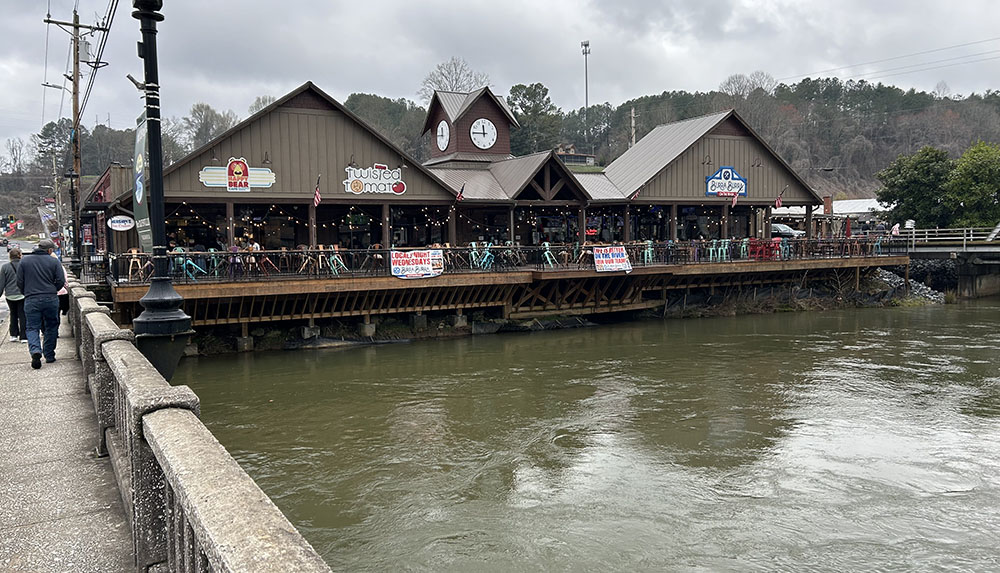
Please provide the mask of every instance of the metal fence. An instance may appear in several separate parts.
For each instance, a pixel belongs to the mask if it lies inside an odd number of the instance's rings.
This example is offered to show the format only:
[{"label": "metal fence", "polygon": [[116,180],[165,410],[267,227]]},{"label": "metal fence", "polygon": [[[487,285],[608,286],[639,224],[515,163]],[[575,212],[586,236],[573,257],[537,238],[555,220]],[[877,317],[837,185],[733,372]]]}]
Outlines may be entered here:
[{"label": "metal fence", "polygon": [[[391,276],[390,250],[386,249],[318,249],[217,252],[173,252],[167,254],[169,272],[175,283],[242,282],[273,280]],[[875,257],[906,254],[908,237],[861,236],[847,239],[724,239],[700,241],[637,242],[622,245],[633,267],[665,265],[818,259],[840,257]],[[443,273],[499,273],[530,270],[549,271],[594,269],[594,248],[607,245],[581,244],[563,244],[532,247],[471,243],[467,247],[443,248]],[[114,285],[147,284],[153,270],[152,256],[144,253],[132,252],[102,257],[92,257],[84,266],[83,275],[95,283],[102,276]]]}]

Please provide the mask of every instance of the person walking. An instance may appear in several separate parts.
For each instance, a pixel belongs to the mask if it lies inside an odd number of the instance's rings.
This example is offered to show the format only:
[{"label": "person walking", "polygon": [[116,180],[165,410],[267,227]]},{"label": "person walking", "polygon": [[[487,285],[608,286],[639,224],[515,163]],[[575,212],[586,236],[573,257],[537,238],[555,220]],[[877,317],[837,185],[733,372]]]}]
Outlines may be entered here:
[{"label": "person walking", "polygon": [[[67,315],[69,308],[69,295],[68,290],[65,285],[57,294],[59,301],[59,310],[63,317]],[[66,283],[68,283],[68,273],[65,267],[61,265]],[[60,257],[54,252],[50,255],[58,261],[62,261]]]},{"label": "person walking", "polygon": [[8,254],[10,261],[0,268],[0,295],[5,295],[10,312],[10,323],[9,328],[10,342],[27,342],[26,329],[26,322],[24,308],[24,297],[17,285],[17,269],[23,254],[19,248],[12,248]]},{"label": "person walking", "polygon": [[31,356],[31,364],[34,369],[40,369],[43,355],[47,363],[54,363],[59,321],[59,303],[57,294],[66,284],[64,272],[59,262],[49,255],[56,249],[55,242],[44,238],[31,253],[22,257],[17,269],[17,286],[25,297],[24,304],[29,352]]}]

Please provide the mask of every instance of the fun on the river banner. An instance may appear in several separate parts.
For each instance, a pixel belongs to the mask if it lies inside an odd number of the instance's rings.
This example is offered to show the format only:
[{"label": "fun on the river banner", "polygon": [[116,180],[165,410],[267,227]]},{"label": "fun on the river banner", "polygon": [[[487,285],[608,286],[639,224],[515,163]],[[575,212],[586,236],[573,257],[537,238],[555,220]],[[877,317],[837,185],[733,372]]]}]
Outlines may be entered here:
[{"label": "fun on the river banner", "polygon": [[625,271],[627,274],[633,270],[624,246],[611,246],[609,247],[594,247],[593,249],[595,268],[596,272],[604,272]]},{"label": "fun on the river banner", "polygon": [[429,278],[441,275],[443,271],[443,250],[390,251],[392,275],[398,278],[407,279]]}]

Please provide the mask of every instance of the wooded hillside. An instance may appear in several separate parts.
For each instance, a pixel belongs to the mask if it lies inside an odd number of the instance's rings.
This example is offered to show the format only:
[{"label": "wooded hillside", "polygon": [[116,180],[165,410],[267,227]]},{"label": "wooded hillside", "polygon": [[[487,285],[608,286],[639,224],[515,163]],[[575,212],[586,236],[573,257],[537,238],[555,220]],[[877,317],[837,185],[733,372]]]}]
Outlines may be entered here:
[{"label": "wooded hillside", "polygon": [[[1000,142],[1000,91],[966,95],[950,94],[943,85],[934,93],[906,91],[892,86],[834,79],[806,79],[793,84],[778,84],[765,73],[731,76],[713,92],[668,91],[627,101],[618,106],[596,104],[584,109],[564,111],[554,106],[544,84],[512,85],[507,99],[523,127],[512,136],[512,149],[516,156],[572,142],[580,152],[594,152],[600,165],[607,165],[627,149],[631,134],[631,111],[635,112],[635,139],[640,139],[656,126],[734,107],[770,146],[822,194],[837,198],[872,197],[881,186],[875,175],[901,156],[913,154],[927,145],[945,151],[954,160],[978,141]],[[57,175],[67,172],[71,163],[69,140],[71,121],[65,118],[48,124],[28,141],[8,139],[0,151],[0,214],[13,213],[32,223],[40,196],[51,196],[53,161]],[[427,159],[428,141],[419,132],[426,110],[411,100],[352,93],[344,105],[418,160]],[[164,158],[168,164],[232,126],[239,119],[232,111],[218,112],[204,103],[195,103],[188,117],[164,120]],[[113,161],[131,165],[133,132],[99,125],[91,129],[81,128],[83,176],[97,176]],[[271,99],[258,98],[262,107]]]}]

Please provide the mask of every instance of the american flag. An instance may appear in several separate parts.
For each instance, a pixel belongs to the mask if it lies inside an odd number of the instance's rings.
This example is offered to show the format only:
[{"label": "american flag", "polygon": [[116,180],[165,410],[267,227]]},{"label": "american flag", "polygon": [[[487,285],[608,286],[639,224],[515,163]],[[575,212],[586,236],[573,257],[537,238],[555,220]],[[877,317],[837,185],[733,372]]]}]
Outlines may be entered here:
[{"label": "american flag", "polygon": [[464,182],[461,188],[456,197],[456,201],[462,201],[464,198],[464,192],[465,184]]},{"label": "american flag", "polygon": [[782,198],[780,195],[776,198],[775,203],[775,208],[781,208],[782,204]]},{"label": "american flag", "polygon": [[321,175],[319,175],[317,179],[314,196],[314,207],[318,207],[322,199],[320,192],[320,183]]},{"label": "american flag", "polygon": [[733,195],[732,204],[731,206],[734,207],[736,206],[739,195],[739,193],[738,192]]}]

